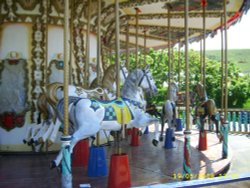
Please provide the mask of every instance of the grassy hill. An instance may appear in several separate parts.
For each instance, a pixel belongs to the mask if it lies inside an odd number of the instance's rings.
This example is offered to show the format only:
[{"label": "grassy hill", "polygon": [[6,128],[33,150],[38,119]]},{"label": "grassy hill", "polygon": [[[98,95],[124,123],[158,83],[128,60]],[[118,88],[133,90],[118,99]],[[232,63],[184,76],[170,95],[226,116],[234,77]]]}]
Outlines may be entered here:
[{"label": "grassy hill", "polygon": [[[228,61],[231,62],[235,62],[242,71],[244,73],[250,73],[250,49],[229,49],[228,52]],[[221,51],[219,50],[207,50],[206,52],[206,56],[211,59],[213,59],[219,61],[221,60]]]}]

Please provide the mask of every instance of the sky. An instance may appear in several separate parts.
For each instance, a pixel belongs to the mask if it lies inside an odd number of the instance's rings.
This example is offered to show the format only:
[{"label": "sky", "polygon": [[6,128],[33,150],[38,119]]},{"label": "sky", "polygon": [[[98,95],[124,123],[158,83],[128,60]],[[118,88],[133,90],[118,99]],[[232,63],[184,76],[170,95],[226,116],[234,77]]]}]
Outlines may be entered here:
[{"label": "sky", "polygon": [[[247,13],[242,16],[241,20],[234,25],[229,28],[227,33],[228,41],[228,49],[250,49],[250,9]],[[214,38],[208,37],[206,40],[206,50],[216,50],[221,49],[221,33],[219,32],[218,31],[216,35]],[[189,49],[200,50],[200,42],[194,42],[191,44],[189,44]]]}]

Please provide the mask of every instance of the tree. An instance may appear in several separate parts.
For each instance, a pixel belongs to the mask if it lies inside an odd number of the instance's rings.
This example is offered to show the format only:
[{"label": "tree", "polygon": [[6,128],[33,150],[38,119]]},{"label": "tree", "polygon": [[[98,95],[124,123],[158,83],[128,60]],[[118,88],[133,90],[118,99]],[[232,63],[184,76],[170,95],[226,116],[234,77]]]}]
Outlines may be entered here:
[{"label": "tree", "polygon": [[[228,62],[228,108],[243,108],[249,99],[250,93],[250,77],[241,73],[239,69],[234,62]],[[167,84],[166,86],[168,75],[168,54],[167,50],[156,50],[151,49],[146,56],[146,61],[149,65],[158,88],[158,95],[148,100],[158,105],[161,105],[165,102],[167,93]],[[206,90],[209,98],[214,99],[218,108],[221,106],[221,62],[214,60],[206,58]],[[174,48],[173,55],[173,59],[172,74],[174,81],[178,81],[178,73],[180,70],[180,80],[179,87],[181,91],[185,91],[185,62],[184,53],[182,50],[178,58],[178,51]],[[190,90],[192,90],[194,85],[199,82],[201,78],[200,63],[200,53],[190,50],[189,53],[189,71]],[[135,55],[130,53],[130,70],[135,69]],[[143,67],[144,58],[144,54],[139,54],[139,67]],[[177,65],[180,57],[180,69]],[[125,60],[125,56],[121,56],[121,59]]]}]

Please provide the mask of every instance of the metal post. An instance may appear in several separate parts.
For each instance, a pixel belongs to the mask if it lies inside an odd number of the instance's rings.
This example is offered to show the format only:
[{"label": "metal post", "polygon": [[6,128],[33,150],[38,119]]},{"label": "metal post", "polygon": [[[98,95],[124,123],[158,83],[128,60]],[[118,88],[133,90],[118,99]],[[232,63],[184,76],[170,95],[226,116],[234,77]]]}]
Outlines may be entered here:
[{"label": "metal post", "polygon": [[138,59],[138,28],[139,22],[138,24],[139,20],[138,22],[139,16],[139,12],[140,12],[139,8],[136,7],[135,9],[136,11],[136,37],[135,35],[136,39],[136,67],[137,69],[139,65],[137,64],[139,64]]},{"label": "metal post", "polygon": [[168,16],[168,87],[170,86],[171,80],[172,79],[171,72],[171,20],[170,16],[171,8],[170,4],[167,4]]},{"label": "metal post", "polygon": [[116,95],[118,97],[120,97],[120,70],[119,72],[120,68],[120,29],[119,24],[120,26],[119,13],[119,1],[117,0],[115,2],[115,23],[116,29],[115,27],[116,47],[115,53],[116,63],[115,61],[116,65]]},{"label": "metal post", "polygon": [[146,29],[144,29],[144,67],[147,65],[146,60]]},{"label": "metal post", "polygon": [[87,18],[87,25],[86,42],[86,58],[84,74],[84,87],[87,88],[89,87],[89,70],[90,54],[90,19],[91,13],[90,9],[91,5],[91,0],[88,0]]},{"label": "metal post", "polygon": [[98,3],[98,8],[97,6],[98,11],[97,26],[97,83],[99,87],[101,80],[100,81],[101,74],[100,76],[101,67],[100,69],[101,63],[101,1],[99,0]]},{"label": "metal post", "polygon": [[202,82],[205,89],[206,87],[206,8],[207,2],[206,0],[202,0],[203,14],[203,55],[202,53],[203,57],[203,61],[202,59],[203,65],[202,64],[203,72],[202,70],[203,74],[202,76],[203,76]]},{"label": "metal post", "polygon": [[125,67],[126,65],[127,70],[129,70],[129,23],[127,23],[126,36],[126,62]]},{"label": "metal post", "polygon": [[70,25],[70,57],[69,72],[69,84],[70,84],[74,83],[72,81],[73,78],[72,77],[72,65],[74,61],[74,40],[73,33],[74,23],[73,25],[74,18],[75,2],[75,0],[73,0],[71,4],[71,10]]},{"label": "metal post", "polygon": [[69,149],[71,137],[69,135],[69,123],[68,102],[68,94],[69,74],[69,65],[68,67],[69,59],[69,0],[64,0],[64,124],[63,135],[61,139],[62,143],[63,158],[62,163],[62,176],[61,180],[62,186],[64,188],[71,188],[72,186],[72,178],[71,165],[71,161]]},{"label": "metal post", "polygon": [[225,119],[227,119],[227,115],[228,101],[228,91],[227,87],[228,77],[228,63],[227,52],[228,48],[227,41],[227,10],[226,3],[227,5],[227,0],[224,0],[224,34],[225,42],[224,40],[225,44],[225,54],[224,52],[225,58],[225,75],[224,73],[225,77],[225,101],[224,99],[225,105],[224,111],[225,117]]},{"label": "metal post", "polygon": [[224,98],[225,105],[224,110],[224,121],[222,121],[222,127],[221,127],[223,134],[223,141],[222,156],[223,158],[227,158],[228,156],[228,130],[227,113],[228,103],[227,94],[228,96],[227,85],[228,69],[227,65],[228,61],[227,60],[227,0],[224,0],[224,24],[225,44],[225,71],[224,76],[225,74],[225,80],[224,84],[225,88],[224,93],[225,93]]},{"label": "metal post", "polygon": [[203,56],[202,53],[203,55],[203,51],[202,48],[203,50],[202,40],[200,40],[200,80],[202,84],[203,82],[203,73],[204,75],[203,70]]},{"label": "metal post", "polygon": [[[221,109],[224,109],[225,108],[224,103],[224,95],[225,97],[224,88],[224,40],[223,31],[223,27],[221,27]],[[223,14],[221,17],[221,26],[223,26]]]},{"label": "metal post", "polygon": [[181,57],[180,59],[181,53],[181,43],[179,40],[178,51],[178,82],[180,85],[180,76],[181,62]]},{"label": "metal post", "polygon": [[185,59],[186,65],[185,74],[186,78],[185,82],[186,88],[186,99],[185,103],[186,109],[186,128],[184,132],[185,136],[184,149],[184,154],[183,171],[183,175],[184,179],[191,179],[191,171],[190,152],[190,136],[191,132],[190,127],[190,111],[189,107],[190,105],[189,86],[189,66],[188,47],[189,32],[188,27],[188,18],[189,4],[189,0],[185,0]]}]

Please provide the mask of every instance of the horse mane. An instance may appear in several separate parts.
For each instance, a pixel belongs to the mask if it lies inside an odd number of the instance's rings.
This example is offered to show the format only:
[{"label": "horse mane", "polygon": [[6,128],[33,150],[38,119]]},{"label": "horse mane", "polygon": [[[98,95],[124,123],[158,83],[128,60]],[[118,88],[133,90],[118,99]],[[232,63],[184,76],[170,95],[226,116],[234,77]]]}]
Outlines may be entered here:
[{"label": "horse mane", "polygon": [[[137,89],[137,87],[139,84],[140,80],[142,76],[142,70],[138,69],[134,69],[133,71],[129,73],[125,82],[123,86],[121,91],[123,96],[124,95],[126,95],[124,94],[130,90],[127,89],[131,89],[132,86],[134,90],[136,87]],[[134,76],[135,75],[137,76]]]}]

